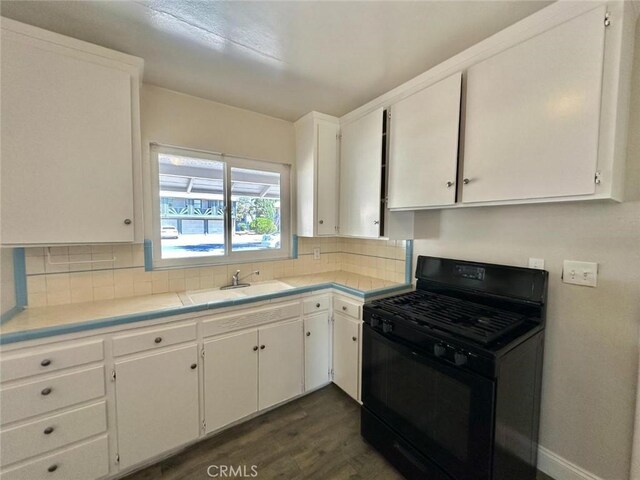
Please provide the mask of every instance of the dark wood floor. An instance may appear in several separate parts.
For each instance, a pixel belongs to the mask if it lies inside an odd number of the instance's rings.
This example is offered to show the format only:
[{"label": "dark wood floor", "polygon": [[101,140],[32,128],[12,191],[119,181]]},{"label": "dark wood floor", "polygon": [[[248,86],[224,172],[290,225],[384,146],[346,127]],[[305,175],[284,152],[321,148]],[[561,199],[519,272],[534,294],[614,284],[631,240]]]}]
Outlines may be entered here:
[{"label": "dark wood floor", "polygon": [[[376,452],[361,439],[359,431],[359,406],[338,388],[332,385],[221,433],[159,463],[128,476],[125,480],[203,480],[212,478],[206,472],[210,465],[228,465],[236,467],[246,465],[248,470],[255,464],[259,480],[282,479],[337,479],[399,480],[403,478]],[[551,480],[545,476],[539,476],[540,480]]]}]

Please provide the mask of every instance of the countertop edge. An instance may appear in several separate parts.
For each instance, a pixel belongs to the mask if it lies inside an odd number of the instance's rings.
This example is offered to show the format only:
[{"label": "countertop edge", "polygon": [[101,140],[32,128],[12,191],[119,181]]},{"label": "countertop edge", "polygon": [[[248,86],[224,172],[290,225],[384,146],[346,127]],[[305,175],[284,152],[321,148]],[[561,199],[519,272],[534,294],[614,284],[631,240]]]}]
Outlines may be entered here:
[{"label": "countertop edge", "polygon": [[[163,309],[91,320],[69,324],[0,334],[0,345],[4,345],[23,341],[32,340],[90,330],[129,324],[143,321],[172,316],[243,305],[286,297],[331,288],[347,294],[361,298],[365,301],[374,297],[405,290],[412,287],[410,283],[395,285],[365,292],[333,282],[328,282],[302,287],[295,287],[291,289],[272,293],[208,303],[168,308]],[[21,309],[12,315],[18,314]]]}]

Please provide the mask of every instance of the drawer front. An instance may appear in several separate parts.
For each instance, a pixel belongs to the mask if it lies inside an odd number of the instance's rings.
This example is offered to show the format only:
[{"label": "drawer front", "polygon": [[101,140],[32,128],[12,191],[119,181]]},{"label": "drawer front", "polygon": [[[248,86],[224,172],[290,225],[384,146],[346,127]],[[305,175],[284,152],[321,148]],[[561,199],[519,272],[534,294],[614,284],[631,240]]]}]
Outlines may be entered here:
[{"label": "drawer front", "polygon": [[139,332],[122,335],[114,337],[113,342],[113,352],[114,356],[120,356],[144,351],[148,350],[192,341],[196,339],[196,324],[192,323],[186,325],[149,329]]},{"label": "drawer front", "polygon": [[211,336],[260,325],[282,320],[299,317],[301,312],[301,306],[299,302],[285,304],[275,307],[270,307],[241,314],[225,316],[202,322],[203,328],[204,336]]},{"label": "drawer front", "polygon": [[5,466],[12,463],[27,459],[105,432],[107,427],[106,414],[106,403],[103,401],[98,403],[11,428],[0,431],[0,465]]},{"label": "drawer front", "polygon": [[22,466],[0,472],[0,480],[94,480],[106,476],[109,472],[109,455],[107,435],[98,438],[48,456],[39,458]]},{"label": "drawer front", "polygon": [[360,315],[361,305],[355,302],[354,302],[339,298],[334,298],[334,311],[347,315],[357,320],[360,319]]},{"label": "drawer front", "polygon": [[16,386],[0,389],[0,424],[5,424],[42,414],[96,398],[104,396],[105,390],[104,368],[100,366],[95,367],[67,374],[52,376],[33,382]]},{"label": "drawer front", "polygon": [[329,309],[330,301],[329,296],[324,296],[320,297],[316,297],[303,301],[303,311],[305,315],[311,314],[317,312],[323,311]]},{"label": "drawer front", "polygon": [[0,359],[0,381],[4,382],[44,373],[54,372],[62,369],[104,360],[103,340],[95,340],[87,342],[69,343],[61,345],[30,349],[16,354],[7,354]]}]

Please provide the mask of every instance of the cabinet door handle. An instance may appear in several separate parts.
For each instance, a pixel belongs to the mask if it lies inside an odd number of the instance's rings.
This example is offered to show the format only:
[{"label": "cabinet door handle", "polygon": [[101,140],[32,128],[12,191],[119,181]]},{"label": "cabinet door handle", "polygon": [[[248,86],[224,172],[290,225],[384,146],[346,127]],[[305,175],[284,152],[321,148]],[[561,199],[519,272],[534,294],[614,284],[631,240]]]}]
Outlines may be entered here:
[{"label": "cabinet door handle", "polygon": [[352,339],[354,342],[357,341],[357,337],[355,336],[353,336]]},{"label": "cabinet door handle", "polygon": [[52,388],[50,387],[46,387],[48,388],[44,388],[41,392],[41,395],[45,396],[49,395],[52,391]]},{"label": "cabinet door handle", "polygon": [[464,177],[463,182],[465,185],[470,183],[471,180],[469,178],[465,178]]},{"label": "cabinet door handle", "polygon": [[253,351],[257,351],[258,350],[258,346],[254,346],[253,349]]},{"label": "cabinet door handle", "polygon": [[54,465],[49,466],[47,470],[48,472],[52,473],[56,471],[58,467],[58,465],[56,464],[52,464]]},{"label": "cabinet door handle", "polygon": [[446,183],[447,188],[451,188],[455,183],[456,182],[448,181]]},{"label": "cabinet door handle", "polygon": [[49,359],[43,359],[40,363],[41,366],[45,367],[50,365],[51,364],[51,360]]},{"label": "cabinet door handle", "polygon": [[162,342],[162,337],[156,337],[154,340],[155,343],[158,344]]},{"label": "cabinet door handle", "polygon": [[262,350],[264,350],[266,348],[265,345],[261,345],[260,348]]},{"label": "cabinet door handle", "polygon": [[307,333],[306,331],[306,335],[308,338],[311,334],[312,333],[308,331]]},{"label": "cabinet door handle", "polygon": [[342,310],[345,311],[347,311],[347,306],[342,306]]},{"label": "cabinet door handle", "polygon": [[128,218],[127,217],[124,221],[125,226],[126,225],[130,225],[132,222],[132,220]]},{"label": "cabinet door handle", "polygon": [[321,225],[325,222],[323,220],[319,220],[319,224],[321,224]]},{"label": "cabinet door handle", "polygon": [[380,221],[378,220],[374,220],[374,225],[379,225],[380,223]]},{"label": "cabinet door handle", "polygon": [[316,308],[320,308],[321,304],[320,303],[316,303]]},{"label": "cabinet door handle", "polygon": [[43,432],[45,435],[49,435],[50,434],[54,431],[54,428],[50,426],[46,428],[45,428]]},{"label": "cabinet door handle", "polygon": [[193,370],[197,368],[197,364],[196,363],[192,363],[194,364],[191,364],[190,368]]}]

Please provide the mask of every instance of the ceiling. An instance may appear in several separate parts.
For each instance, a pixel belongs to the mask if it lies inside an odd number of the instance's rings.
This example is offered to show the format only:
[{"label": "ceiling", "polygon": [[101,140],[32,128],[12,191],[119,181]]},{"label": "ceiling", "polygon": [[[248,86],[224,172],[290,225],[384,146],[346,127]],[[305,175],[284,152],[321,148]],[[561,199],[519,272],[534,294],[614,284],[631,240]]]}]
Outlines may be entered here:
[{"label": "ceiling", "polygon": [[345,114],[472,45],[551,3],[540,1],[426,1],[410,2],[382,1],[230,2],[158,0],[144,1],[45,1],[1,0],[0,12],[3,16],[144,58],[145,62],[144,82],[292,121],[312,110],[338,116]]}]

